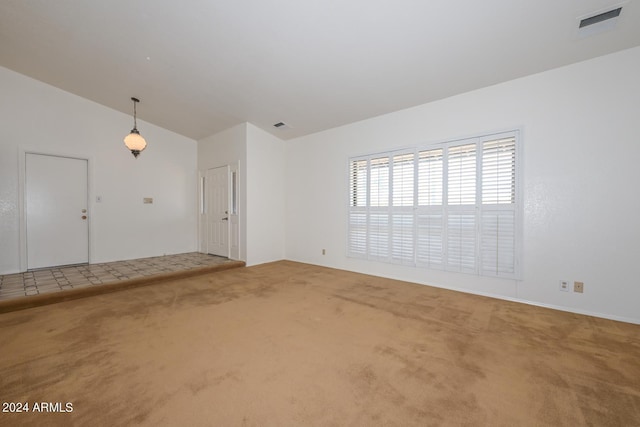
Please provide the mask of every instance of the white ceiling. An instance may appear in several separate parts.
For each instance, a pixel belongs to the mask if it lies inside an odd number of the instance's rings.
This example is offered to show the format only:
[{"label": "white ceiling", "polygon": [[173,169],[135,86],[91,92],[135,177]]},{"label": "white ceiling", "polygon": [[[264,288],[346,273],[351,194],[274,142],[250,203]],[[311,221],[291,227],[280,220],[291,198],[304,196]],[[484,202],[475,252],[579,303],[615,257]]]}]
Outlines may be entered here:
[{"label": "white ceiling", "polygon": [[[439,99],[497,83],[640,45],[640,0],[622,2],[600,0],[126,0],[0,0],[0,65],[125,113],[132,114],[131,95],[141,99],[137,114],[141,119],[198,140],[246,120],[285,140]],[[621,4],[624,8],[615,29],[586,37],[577,35],[578,18]],[[274,129],[273,123],[286,122],[292,129]]]}]

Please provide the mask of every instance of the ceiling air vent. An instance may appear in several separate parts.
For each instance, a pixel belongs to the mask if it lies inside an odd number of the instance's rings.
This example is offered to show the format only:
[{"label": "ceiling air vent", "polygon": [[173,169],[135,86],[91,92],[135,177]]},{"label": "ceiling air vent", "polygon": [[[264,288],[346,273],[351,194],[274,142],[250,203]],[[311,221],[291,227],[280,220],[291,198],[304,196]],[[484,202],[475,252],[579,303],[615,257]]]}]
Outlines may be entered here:
[{"label": "ceiling air vent", "polygon": [[276,128],[288,128],[288,126],[283,122],[279,122],[272,125]]},{"label": "ceiling air vent", "polygon": [[585,18],[580,20],[579,28],[583,28],[592,25],[618,17],[621,13],[622,7],[617,8],[609,11]]},{"label": "ceiling air vent", "polygon": [[577,34],[578,39],[602,33],[616,28],[621,18],[621,14],[624,4],[624,3],[613,8],[597,11],[577,18],[578,23]]}]

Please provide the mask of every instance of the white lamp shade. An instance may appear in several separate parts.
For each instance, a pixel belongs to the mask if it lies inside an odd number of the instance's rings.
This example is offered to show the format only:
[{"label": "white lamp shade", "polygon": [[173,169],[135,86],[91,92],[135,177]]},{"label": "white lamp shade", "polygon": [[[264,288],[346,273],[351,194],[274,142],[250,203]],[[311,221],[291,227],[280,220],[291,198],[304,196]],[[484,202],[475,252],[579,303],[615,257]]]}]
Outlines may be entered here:
[{"label": "white lamp shade", "polygon": [[144,138],[138,133],[132,132],[127,135],[124,139],[125,144],[129,150],[133,151],[137,151],[139,152],[145,149],[147,144]]}]

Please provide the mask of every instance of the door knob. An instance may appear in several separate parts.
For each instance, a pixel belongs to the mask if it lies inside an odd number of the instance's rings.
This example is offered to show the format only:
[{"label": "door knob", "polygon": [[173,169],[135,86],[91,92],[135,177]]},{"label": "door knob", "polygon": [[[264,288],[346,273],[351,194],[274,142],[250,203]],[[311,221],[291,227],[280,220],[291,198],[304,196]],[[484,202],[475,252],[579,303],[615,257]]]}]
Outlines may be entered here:
[{"label": "door knob", "polygon": [[88,219],[87,218],[86,214],[85,216],[84,214],[81,218],[84,220]]},{"label": "door knob", "polygon": [[226,220],[224,221],[228,220],[228,217],[224,217],[226,218],[222,218],[222,220]]}]

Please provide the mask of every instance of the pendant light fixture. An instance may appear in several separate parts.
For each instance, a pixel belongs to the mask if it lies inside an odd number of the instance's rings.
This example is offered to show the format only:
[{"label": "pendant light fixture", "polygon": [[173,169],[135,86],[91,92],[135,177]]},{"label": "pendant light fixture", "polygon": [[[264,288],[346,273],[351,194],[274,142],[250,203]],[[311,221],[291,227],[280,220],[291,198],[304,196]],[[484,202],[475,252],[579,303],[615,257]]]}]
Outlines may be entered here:
[{"label": "pendant light fixture", "polygon": [[142,137],[137,129],[136,114],[136,104],[141,101],[133,96],[131,99],[134,104],[134,126],[130,133],[124,139],[125,144],[132,154],[137,158],[140,153],[145,149],[147,144],[144,138]]}]

